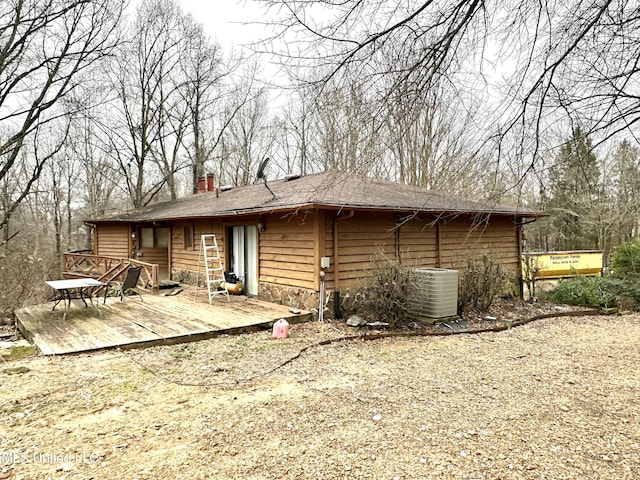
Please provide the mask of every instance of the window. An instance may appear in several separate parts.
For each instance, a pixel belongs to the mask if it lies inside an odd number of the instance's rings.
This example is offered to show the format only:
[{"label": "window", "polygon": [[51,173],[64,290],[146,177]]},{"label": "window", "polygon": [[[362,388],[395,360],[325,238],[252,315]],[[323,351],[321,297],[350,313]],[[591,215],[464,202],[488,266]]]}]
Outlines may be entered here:
[{"label": "window", "polygon": [[154,248],[154,229],[150,227],[144,227],[140,229],[140,248]]},{"label": "window", "polygon": [[167,248],[169,244],[170,229],[167,227],[140,227],[140,248]]},{"label": "window", "polygon": [[194,229],[192,224],[189,224],[184,226],[184,248],[187,249],[193,249],[193,239]]},{"label": "window", "polygon": [[167,248],[169,244],[169,234],[170,230],[167,227],[155,228],[155,248]]}]

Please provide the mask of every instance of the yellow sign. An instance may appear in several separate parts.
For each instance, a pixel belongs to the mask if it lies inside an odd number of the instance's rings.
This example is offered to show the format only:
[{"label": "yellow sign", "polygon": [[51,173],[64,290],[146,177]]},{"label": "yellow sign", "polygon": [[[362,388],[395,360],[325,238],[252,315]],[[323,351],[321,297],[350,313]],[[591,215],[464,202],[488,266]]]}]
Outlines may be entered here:
[{"label": "yellow sign", "polygon": [[523,253],[523,278],[536,279],[542,279],[546,278],[550,279],[576,276],[580,275],[587,276],[598,276],[602,273],[603,259],[603,251],[562,251],[560,252],[535,252]]}]

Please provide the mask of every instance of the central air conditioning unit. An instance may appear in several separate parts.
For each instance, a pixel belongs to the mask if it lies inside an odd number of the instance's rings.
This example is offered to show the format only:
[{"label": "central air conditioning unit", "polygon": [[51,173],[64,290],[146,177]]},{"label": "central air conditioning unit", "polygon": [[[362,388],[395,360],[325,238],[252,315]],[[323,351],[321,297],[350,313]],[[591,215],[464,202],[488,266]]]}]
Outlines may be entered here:
[{"label": "central air conditioning unit", "polygon": [[430,318],[440,318],[457,316],[458,289],[458,270],[438,268],[418,268],[414,270],[416,279],[417,288],[415,293],[412,297],[408,299],[407,313]]}]

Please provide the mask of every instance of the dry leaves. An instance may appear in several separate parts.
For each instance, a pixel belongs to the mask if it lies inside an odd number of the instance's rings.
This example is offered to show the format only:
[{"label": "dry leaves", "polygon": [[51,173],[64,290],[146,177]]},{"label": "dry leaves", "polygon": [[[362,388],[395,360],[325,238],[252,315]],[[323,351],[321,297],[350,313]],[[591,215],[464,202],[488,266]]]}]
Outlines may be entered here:
[{"label": "dry leaves", "polygon": [[35,479],[135,478],[140,479],[278,478],[465,479],[565,479],[639,479],[640,423],[640,316],[577,317],[542,320],[500,333],[441,337],[415,337],[334,343],[309,349],[293,362],[266,374],[309,344],[353,332],[333,323],[294,325],[288,340],[271,340],[268,332],[221,337],[197,343],[57,358],[35,358],[22,363],[32,370],[22,375],[0,376],[0,406],[5,428],[0,431],[0,446],[10,478]]}]

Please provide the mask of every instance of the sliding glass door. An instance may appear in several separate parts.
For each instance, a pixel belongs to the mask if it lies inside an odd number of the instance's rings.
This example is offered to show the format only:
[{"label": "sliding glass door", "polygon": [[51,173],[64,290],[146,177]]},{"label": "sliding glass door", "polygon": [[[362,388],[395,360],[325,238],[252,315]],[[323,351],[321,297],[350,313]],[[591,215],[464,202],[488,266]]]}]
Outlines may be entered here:
[{"label": "sliding glass door", "polygon": [[257,227],[254,225],[246,225],[242,226],[234,226],[229,228],[228,234],[230,241],[230,252],[229,264],[235,274],[243,279],[245,291],[248,295],[258,295],[258,289],[257,269],[258,261],[257,248],[258,244],[257,237]]}]

